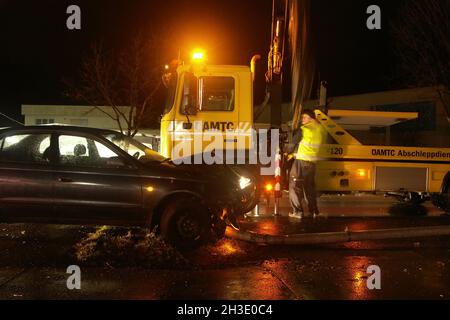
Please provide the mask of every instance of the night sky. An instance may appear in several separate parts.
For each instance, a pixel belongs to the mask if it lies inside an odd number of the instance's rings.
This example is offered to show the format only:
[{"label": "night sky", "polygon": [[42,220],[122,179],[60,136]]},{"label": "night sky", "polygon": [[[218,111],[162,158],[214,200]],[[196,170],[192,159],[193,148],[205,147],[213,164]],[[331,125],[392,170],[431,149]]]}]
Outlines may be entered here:
[{"label": "night sky", "polygon": [[[207,48],[210,63],[221,64],[248,64],[253,54],[259,53],[266,57],[269,49],[271,20],[271,0],[166,0],[162,1],[124,0],[111,1],[101,0],[72,1],[54,0],[0,0],[0,111],[20,120],[20,104],[44,104],[71,103],[62,96],[63,87],[62,78],[76,78],[81,57],[87,52],[91,43],[100,39],[110,48],[121,48],[136,31],[156,35],[165,41],[161,45],[162,57],[168,61],[177,56],[179,50],[188,51],[195,47]],[[383,90],[394,87],[392,80],[396,62],[392,50],[389,23],[396,18],[400,0],[381,1],[349,0],[313,0],[314,37],[317,43],[317,63],[321,78],[329,82],[330,95],[342,95]],[[366,9],[371,3],[381,6],[383,21],[382,30],[371,31],[366,28]],[[66,8],[72,4],[80,5],[82,14],[82,28],[79,32],[66,29]],[[256,103],[262,94],[262,84],[260,79],[257,88]],[[267,62],[262,60],[259,70],[264,71]],[[6,123],[0,116],[0,124]]]}]

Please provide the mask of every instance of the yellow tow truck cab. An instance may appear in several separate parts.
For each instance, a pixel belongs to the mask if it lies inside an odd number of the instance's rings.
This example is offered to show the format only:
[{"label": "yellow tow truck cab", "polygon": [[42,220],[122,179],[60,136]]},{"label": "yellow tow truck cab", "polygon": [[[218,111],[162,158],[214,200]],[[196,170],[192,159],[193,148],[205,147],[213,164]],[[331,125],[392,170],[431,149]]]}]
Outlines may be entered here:
[{"label": "yellow tow truck cab", "polygon": [[[211,143],[213,136],[222,135],[223,150],[250,150],[252,141],[250,132],[253,122],[253,97],[252,74],[248,66],[229,66],[207,65],[200,62],[189,65],[181,65],[171,74],[167,84],[170,96],[163,116],[161,120],[161,154],[172,159],[182,158],[197,154],[212,148]],[[215,149],[220,148],[215,145]]]}]

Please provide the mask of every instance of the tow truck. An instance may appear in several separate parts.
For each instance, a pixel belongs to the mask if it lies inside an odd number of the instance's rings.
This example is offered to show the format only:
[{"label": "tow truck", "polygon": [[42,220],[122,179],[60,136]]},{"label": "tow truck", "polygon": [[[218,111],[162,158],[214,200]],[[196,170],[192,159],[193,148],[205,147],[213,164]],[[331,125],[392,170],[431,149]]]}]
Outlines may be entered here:
[{"label": "tow truck", "polygon": [[[166,157],[183,159],[195,162],[196,155],[222,153],[224,159],[228,153],[243,157],[232,164],[244,176],[261,181],[269,181],[259,176],[261,163],[249,164],[248,160],[255,151],[255,137],[250,130],[255,128],[253,97],[253,83],[255,75],[255,62],[259,57],[253,57],[250,66],[208,65],[205,52],[196,51],[189,64],[178,60],[166,67],[167,71],[163,78],[169,93],[165,112],[161,120],[161,153]],[[327,114],[328,110],[317,109],[316,114],[318,120],[328,133],[330,143],[322,146],[320,155],[323,160],[318,165],[316,178],[318,190],[324,193],[365,192],[382,192],[399,198],[417,203],[430,200],[438,207],[450,213],[450,148],[421,148],[381,146],[364,146]],[[266,79],[268,84],[267,96],[263,105],[270,100],[271,116],[271,129],[281,130],[281,101],[282,65],[284,58],[284,39],[287,28],[287,21],[294,21],[294,29],[304,25],[299,19],[305,19],[306,13],[301,17],[297,15],[288,20],[288,12],[292,13],[307,8],[306,1],[274,1],[272,27],[272,38]],[[265,185],[250,191],[246,199],[242,199],[244,209],[242,213],[251,211],[258,203],[261,190],[281,193],[270,181]],[[305,72],[305,51],[301,57],[294,52],[297,46],[293,45],[293,73]],[[408,114],[359,111],[369,117],[387,117],[413,119],[414,115]],[[292,102],[297,105],[294,118],[292,122],[295,128],[301,110],[302,100]],[[303,77],[302,87],[310,86],[311,80]],[[270,146],[257,145],[256,151],[269,150]],[[221,149],[212,143],[213,139],[220,140]],[[282,132],[280,141],[291,143],[285,140],[286,134]],[[305,41],[299,35],[297,42]],[[296,63],[302,58],[302,63]]]},{"label": "tow truck", "polygon": [[[318,156],[324,160],[318,163],[317,176],[317,188],[323,192],[337,192],[341,193],[358,192],[382,193],[399,198],[401,200],[418,204],[431,199],[435,205],[444,210],[449,211],[450,175],[450,148],[430,148],[391,146],[367,146],[363,145],[347,131],[321,110],[315,110],[317,119],[335,143],[322,145]],[[378,117],[382,119],[393,118],[408,120],[417,118],[418,114],[410,113],[366,111],[340,111],[340,116]]]}]

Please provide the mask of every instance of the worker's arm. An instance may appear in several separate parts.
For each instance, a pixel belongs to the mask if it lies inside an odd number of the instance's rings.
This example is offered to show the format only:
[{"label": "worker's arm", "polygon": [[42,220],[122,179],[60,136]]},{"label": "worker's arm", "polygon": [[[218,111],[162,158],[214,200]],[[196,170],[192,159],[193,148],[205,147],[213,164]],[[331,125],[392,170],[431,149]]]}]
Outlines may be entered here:
[{"label": "worker's arm", "polygon": [[292,138],[289,144],[286,144],[284,152],[288,154],[291,154],[296,152],[300,143],[302,139],[302,130],[300,129],[298,129],[293,132]]}]

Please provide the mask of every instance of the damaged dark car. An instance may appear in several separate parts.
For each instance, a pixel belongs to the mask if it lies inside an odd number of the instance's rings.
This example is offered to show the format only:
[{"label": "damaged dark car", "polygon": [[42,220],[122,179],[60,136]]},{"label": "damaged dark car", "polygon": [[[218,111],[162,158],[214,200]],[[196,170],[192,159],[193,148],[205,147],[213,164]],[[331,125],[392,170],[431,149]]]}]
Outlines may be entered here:
[{"label": "damaged dark car", "polygon": [[255,206],[257,198],[257,182],[249,175],[244,175],[231,166],[177,165],[139,142],[118,132],[108,130],[62,126],[36,126],[1,129],[0,134],[0,221],[9,223],[28,222],[72,224],[92,224],[148,227],[156,230],[168,241],[179,247],[196,247],[213,238],[219,238],[224,235],[226,223],[249,211]]}]

